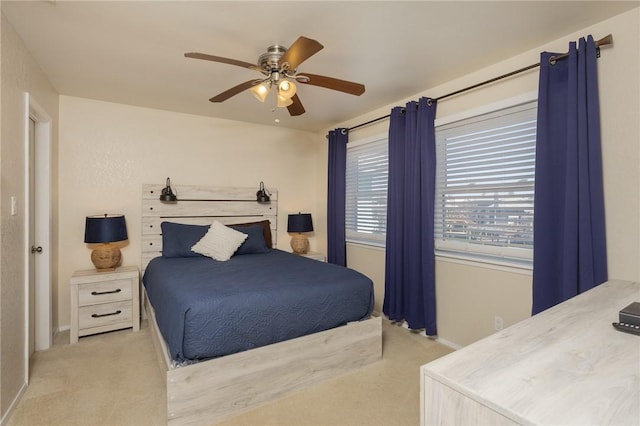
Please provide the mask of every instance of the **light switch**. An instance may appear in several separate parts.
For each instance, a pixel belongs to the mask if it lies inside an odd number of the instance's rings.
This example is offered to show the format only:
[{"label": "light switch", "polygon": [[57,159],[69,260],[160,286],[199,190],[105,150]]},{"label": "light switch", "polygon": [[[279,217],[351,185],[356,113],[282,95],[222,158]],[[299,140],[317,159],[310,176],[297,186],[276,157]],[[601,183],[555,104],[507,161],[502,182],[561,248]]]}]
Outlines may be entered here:
[{"label": "light switch", "polygon": [[11,215],[14,216],[17,214],[17,201],[16,196],[11,196]]}]

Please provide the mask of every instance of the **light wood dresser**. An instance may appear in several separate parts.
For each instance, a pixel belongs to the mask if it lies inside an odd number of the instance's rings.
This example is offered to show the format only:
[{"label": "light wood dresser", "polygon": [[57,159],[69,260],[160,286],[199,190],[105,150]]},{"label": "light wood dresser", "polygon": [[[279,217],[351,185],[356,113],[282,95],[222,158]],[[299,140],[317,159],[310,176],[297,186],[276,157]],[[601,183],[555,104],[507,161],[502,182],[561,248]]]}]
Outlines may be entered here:
[{"label": "light wood dresser", "polygon": [[640,301],[640,283],[612,280],[517,324],[421,367],[421,425],[476,425],[480,424],[503,425],[527,424],[550,425],[640,425],[640,337],[615,330],[611,324],[618,321],[618,312],[634,301]]},{"label": "light wood dresser", "polygon": [[71,294],[71,321],[70,344],[78,343],[78,337],[109,331],[132,327],[134,331],[139,331],[140,324],[139,271],[135,265],[130,267],[121,267],[109,272],[99,272],[94,269],[74,272],[70,280]]}]

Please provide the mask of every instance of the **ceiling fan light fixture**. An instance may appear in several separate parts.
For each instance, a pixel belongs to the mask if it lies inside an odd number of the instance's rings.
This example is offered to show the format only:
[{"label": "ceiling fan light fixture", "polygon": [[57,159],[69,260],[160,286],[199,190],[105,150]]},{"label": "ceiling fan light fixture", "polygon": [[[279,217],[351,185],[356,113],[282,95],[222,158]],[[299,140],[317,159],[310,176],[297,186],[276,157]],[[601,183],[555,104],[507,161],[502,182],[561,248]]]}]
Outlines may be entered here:
[{"label": "ceiling fan light fixture", "polygon": [[252,94],[261,102],[264,102],[269,92],[269,87],[266,82],[264,82],[259,84],[252,87],[251,90]]},{"label": "ceiling fan light fixture", "polygon": [[278,93],[279,95],[289,99],[294,96],[297,90],[297,88],[295,84],[291,81],[284,79],[279,82],[278,87]]},{"label": "ceiling fan light fixture", "polygon": [[280,107],[287,107],[292,104],[293,104],[293,100],[290,98],[278,94],[277,97],[277,106]]}]

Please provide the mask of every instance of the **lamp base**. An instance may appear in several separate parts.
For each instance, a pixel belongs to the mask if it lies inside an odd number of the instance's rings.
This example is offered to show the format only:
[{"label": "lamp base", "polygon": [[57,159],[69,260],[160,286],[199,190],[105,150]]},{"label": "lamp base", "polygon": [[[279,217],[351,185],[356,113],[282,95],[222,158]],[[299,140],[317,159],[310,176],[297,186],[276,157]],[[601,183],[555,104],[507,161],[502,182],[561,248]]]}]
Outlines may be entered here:
[{"label": "lamp base", "polygon": [[112,244],[107,243],[97,246],[92,252],[91,259],[97,271],[102,272],[113,271],[120,264],[121,258],[121,252],[119,248]]},{"label": "lamp base", "polygon": [[294,253],[299,254],[307,254],[309,247],[309,243],[308,238],[300,233],[293,235],[290,243],[292,249]]}]

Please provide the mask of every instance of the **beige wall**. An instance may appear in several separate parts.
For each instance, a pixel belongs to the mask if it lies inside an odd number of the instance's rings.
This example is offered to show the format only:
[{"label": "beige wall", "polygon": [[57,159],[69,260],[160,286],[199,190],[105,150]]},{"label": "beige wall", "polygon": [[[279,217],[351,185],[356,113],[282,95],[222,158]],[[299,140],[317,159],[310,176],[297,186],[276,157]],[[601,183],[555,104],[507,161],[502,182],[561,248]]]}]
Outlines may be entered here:
[{"label": "beige wall", "polygon": [[366,274],[372,280],[374,284],[375,299],[374,304],[374,312],[378,313],[382,313],[382,308],[384,292],[385,266],[385,252],[384,248],[348,243],[346,254],[348,266],[349,267]]},{"label": "beige wall", "polygon": [[[2,14],[1,23],[1,106],[0,169],[2,178],[0,182],[0,384],[0,418],[4,418],[15,403],[17,397],[26,384],[25,341],[25,263],[28,251],[25,245],[25,119],[24,114],[25,108],[24,93],[28,92],[48,114],[53,120],[53,133],[57,131],[58,102],[57,95],[47,79],[28,53],[22,42],[11,26]],[[11,215],[11,196],[17,199],[17,215]],[[52,149],[54,160],[57,155],[55,134]],[[55,176],[52,182],[52,190],[57,189]]]},{"label": "beige wall", "polygon": [[[591,34],[597,39],[613,33],[613,47],[602,49],[602,58],[598,61],[600,93],[609,277],[640,281],[640,140],[640,9],[636,9],[605,21],[464,77],[430,89],[406,99],[399,99],[396,103],[340,124],[335,127],[349,127],[388,114],[392,106],[404,104],[408,100],[426,96],[437,97],[537,62],[542,50],[566,52],[569,41]],[[455,346],[463,346],[492,333],[495,316],[503,317],[505,327],[530,316],[531,296],[531,272],[512,269],[490,268],[468,262],[455,263],[439,258],[436,263],[437,311],[439,337]],[[437,117],[441,118],[537,90],[538,71],[532,71],[440,102]],[[348,250],[348,264],[368,275],[375,281],[377,306],[381,304],[384,294],[384,251],[351,246]],[[352,132],[349,139],[356,140],[387,132],[388,120]],[[319,193],[326,193],[326,184],[319,188]],[[326,167],[326,159],[320,158],[321,167]]]},{"label": "beige wall", "polygon": [[[93,268],[90,258],[90,251],[83,242],[85,217],[92,214],[111,213],[125,213],[130,242],[122,251],[124,265],[140,265],[140,244],[141,188],[143,183],[164,183],[169,176],[173,184],[184,184],[255,187],[257,192],[260,181],[264,181],[266,188],[277,188],[279,192],[278,215],[278,247],[290,251],[288,235],[286,231],[287,213],[310,212],[316,218],[316,182],[321,172],[316,161],[318,136],[307,132],[169,112],[71,97],[60,96],[60,175],[59,225],[60,239],[58,320],[62,328],[69,325],[69,279],[74,270]],[[312,251],[318,247],[313,233],[310,237]]]}]

